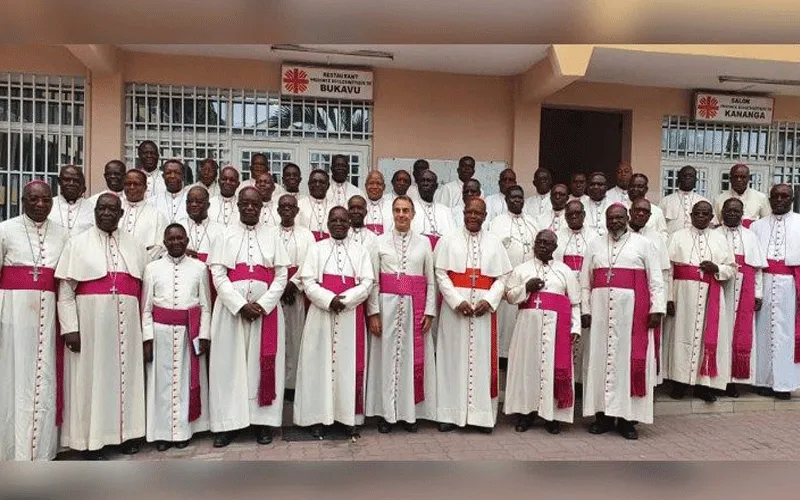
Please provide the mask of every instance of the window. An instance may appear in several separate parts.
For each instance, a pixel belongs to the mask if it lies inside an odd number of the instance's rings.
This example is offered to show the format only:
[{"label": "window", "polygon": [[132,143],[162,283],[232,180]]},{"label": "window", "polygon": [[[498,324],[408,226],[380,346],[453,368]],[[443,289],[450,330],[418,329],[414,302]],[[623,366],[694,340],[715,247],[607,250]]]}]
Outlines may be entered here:
[{"label": "window", "polygon": [[34,179],[42,179],[49,183],[55,192],[58,172],[61,167],[69,164],[84,167],[84,114],[85,92],[83,78],[73,77],[11,73],[0,73],[0,219],[4,220],[20,214],[21,191],[25,184]]}]

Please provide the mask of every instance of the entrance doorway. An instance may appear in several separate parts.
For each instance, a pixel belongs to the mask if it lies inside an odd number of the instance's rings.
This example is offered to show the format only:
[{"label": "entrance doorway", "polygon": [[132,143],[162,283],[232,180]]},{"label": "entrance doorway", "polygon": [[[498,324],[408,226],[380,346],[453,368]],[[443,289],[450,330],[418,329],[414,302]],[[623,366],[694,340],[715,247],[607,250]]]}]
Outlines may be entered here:
[{"label": "entrance doorway", "polygon": [[614,185],[616,168],[622,157],[624,118],[623,113],[576,110],[570,109],[542,108],[541,115],[539,165],[552,171],[554,183],[568,183],[570,176],[573,172],[584,172],[588,174],[597,171],[606,173],[609,185]]}]

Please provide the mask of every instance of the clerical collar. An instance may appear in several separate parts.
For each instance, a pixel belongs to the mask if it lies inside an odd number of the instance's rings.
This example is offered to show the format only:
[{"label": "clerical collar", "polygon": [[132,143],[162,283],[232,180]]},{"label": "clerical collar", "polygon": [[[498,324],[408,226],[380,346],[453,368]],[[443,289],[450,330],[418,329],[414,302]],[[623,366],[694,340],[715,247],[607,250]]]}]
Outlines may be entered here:
[{"label": "clerical collar", "polygon": [[23,213],[23,220],[28,222],[32,225],[38,228],[40,228],[48,222],[48,219],[45,219],[45,220],[41,222],[37,222],[32,219],[26,214]]},{"label": "clerical collar", "polygon": [[293,231],[295,227],[295,225],[294,224],[290,226],[285,226],[281,223],[279,225],[283,231]]},{"label": "clerical collar", "polygon": [[189,219],[193,224],[201,226],[205,224],[209,219],[208,215],[207,217],[200,222],[195,221],[193,218],[189,217]]},{"label": "clerical collar", "polygon": [[519,214],[515,213],[508,211],[508,212],[512,218],[517,218],[522,217],[522,212],[518,213]]},{"label": "clerical collar", "polygon": [[312,202],[315,202],[319,204],[323,203],[327,201],[325,197],[318,199],[312,196],[309,197]]},{"label": "clerical collar", "polygon": [[252,226],[248,225],[241,221],[241,218],[238,222],[241,227],[249,231],[255,230],[258,226],[257,224]]},{"label": "clerical collar", "polygon": [[171,255],[167,254],[168,259],[172,262],[172,263],[177,264],[181,263],[184,259],[185,258],[185,254],[178,257],[172,257]]},{"label": "clerical collar", "polygon": [[613,233],[609,231],[609,233],[608,234],[612,241],[617,242],[621,241],[625,236],[629,234],[629,232],[626,227],[624,232],[618,237],[615,237]]},{"label": "clerical collar", "polygon": [[694,226],[691,226],[692,229],[697,233],[704,233],[710,228],[708,227],[704,229],[700,229]]},{"label": "clerical collar", "polygon": [[394,235],[404,237],[402,236],[407,236],[409,235],[411,231],[401,232],[399,231],[395,228],[394,227],[392,231]]},{"label": "clerical collar", "polygon": [[578,229],[576,229],[568,228],[573,232],[571,233],[577,234],[582,233],[582,232],[584,228],[582,227]]},{"label": "clerical collar", "polygon": [[183,194],[183,189],[182,189],[175,193],[167,191],[167,194],[171,196],[173,199]]},{"label": "clerical collar", "polygon": [[382,203],[383,199],[383,197],[382,197],[377,200],[368,199],[369,203],[374,204],[372,205],[377,205]]}]

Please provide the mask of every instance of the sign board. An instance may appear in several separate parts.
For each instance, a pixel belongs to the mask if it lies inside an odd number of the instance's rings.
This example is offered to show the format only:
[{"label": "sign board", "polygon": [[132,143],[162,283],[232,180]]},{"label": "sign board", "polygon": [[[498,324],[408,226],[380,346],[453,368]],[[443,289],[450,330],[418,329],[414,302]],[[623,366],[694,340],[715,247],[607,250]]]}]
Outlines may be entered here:
[{"label": "sign board", "polygon": [[281,72],[281,92],[285,95],[352,100],[366,100],[371,101],[373,97],[373,74],[371,70],[283,64]]},{"label": "sign board", "polygon": [[694,119],[698,121],[729,123],[738,123],[758,125],[768,125],[772,123],[774,106],[774,98],[769,97],[738,95],[698,92],[694,94],[693,111]]}]

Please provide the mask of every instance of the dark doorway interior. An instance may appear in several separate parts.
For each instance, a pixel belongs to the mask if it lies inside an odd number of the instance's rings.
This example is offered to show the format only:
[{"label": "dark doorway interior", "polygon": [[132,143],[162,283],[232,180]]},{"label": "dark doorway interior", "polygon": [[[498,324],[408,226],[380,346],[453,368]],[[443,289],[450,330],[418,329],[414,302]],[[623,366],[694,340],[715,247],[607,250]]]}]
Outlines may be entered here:
[{"label": "dark doorway interior", "polygon": [[541,117],[539,166],[551,169],[555,183],[567,183],[571,173],[581,171],[587,173],[598,171],[606,173],[610,186],[614,183],[615,170],[622,157],[622,146],[624,117],[622,113],[575,110],[571,109],[542,108]]}]

